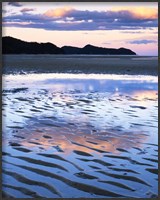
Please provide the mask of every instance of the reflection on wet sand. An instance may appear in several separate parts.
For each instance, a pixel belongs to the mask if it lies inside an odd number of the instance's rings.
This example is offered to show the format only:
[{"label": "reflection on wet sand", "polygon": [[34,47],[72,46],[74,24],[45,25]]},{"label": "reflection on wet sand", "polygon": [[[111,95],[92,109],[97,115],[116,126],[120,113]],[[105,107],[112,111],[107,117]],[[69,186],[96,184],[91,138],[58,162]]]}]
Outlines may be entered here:
[{"label": "reflection on wet sand", "polygon": [[[78,128],[76,126],[66,127],[56,127],[52,128],[46,127],[39,125],[40,129],[35,127],[31,127],[22,131],[21,130],[16,133],[10,141],[21,145],[30,149],[37,147],[36,152],[49,149],[53,151],[53,153],[59,152],[63,152],[63,154],[68,155],[74,152],[74,150],[79,150],[83,152],[92,154],[97,153],[110,153],[119,154],[118,148],[122,149],[126,151],[130,150],[132,147],[141,148],[142,143],[144,143],[147,135],[140,131],[135,133],[131,132],[121,133],[117,131],[111,132],[105,131],[95,131],[97,132],[92,131],[87,127]],[[23,137],[22,140],[18,138]],[[86,133],[87,131],[92,133]],[[86,129],[86,132],[83,130]]]},{"label": "reflection on wet sand", "polygon": [[156,78],[149,77],[132,77],[125,79],[119,80],[118,77],[106,79],[100,74],[100,79],[93,77],[90,79],[86,77],[77,78],[58,78],[54,75],[33,75],[28,79],[29,76],[10,76],[6,78],[5,87],[3,91],[3,153],[3,190],[6,196],[28,198],[81,198],[107,198],[118,197],[146,198],[157,197],[158,191],[158,136],[157,123],[158,119],[157,104],[158,99]]},{"label": "reflection on wet sand", "polygon": [[147,100],[153,100],[154,101],[158,99],[158,94],[156,90],[143,90],[139,91],[133,92],[132,96],[136,98],[138,100],[143,102],[141,103],[144,103],[146,99]]}]

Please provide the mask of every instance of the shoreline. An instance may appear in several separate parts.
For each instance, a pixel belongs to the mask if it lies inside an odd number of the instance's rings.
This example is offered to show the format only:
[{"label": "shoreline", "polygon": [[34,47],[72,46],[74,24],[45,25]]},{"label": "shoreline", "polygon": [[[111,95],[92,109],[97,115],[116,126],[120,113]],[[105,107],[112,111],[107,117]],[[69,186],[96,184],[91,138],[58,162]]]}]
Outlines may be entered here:
[{"label": "shoreline", "polygon": [[107,56],[101,55],[44,55],[35,55],[31,54],[23,55],[18,54],[16,55],[2,55],[2,60],[3,66],[2,73],[5,74],[21,73],[23,71],[27,73],[74,73],[79,74],[83,73],[88,74],[115,74],[120,75],[118,74],[135,75],[151,75],[158,76],[158,57],[154,56],[123,56],[105,55]]}]

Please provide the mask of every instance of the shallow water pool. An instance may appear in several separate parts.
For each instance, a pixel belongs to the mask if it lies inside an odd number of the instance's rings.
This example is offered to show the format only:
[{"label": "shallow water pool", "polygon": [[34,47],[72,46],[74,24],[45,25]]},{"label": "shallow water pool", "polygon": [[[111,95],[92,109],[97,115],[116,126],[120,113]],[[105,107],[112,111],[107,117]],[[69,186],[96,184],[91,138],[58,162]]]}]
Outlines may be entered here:
[{"label": "shallow water pool", "polygon": [[3,194],[13,197],[25,198],[36,197],[57,198],[61,197],[66,198],[88,198],[121,197],[149,198],[157,196],[158,192],[158,78],[154,76],[139,76],[91,74],[26,74],[22,75],[3,75],[3,102],[2,106],[3,112],[3,131],[2,135],[3,143]]}]

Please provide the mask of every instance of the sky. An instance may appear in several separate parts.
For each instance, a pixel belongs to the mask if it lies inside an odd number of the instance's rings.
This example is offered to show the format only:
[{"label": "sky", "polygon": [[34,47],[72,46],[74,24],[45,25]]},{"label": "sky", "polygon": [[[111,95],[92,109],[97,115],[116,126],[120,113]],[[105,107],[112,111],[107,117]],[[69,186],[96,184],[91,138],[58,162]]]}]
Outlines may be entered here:
[{"label": "sky", "polygon": [[88,44],[90,44],[101,47],[112,48],[119,48],[123,47],[128,48],[134,51],[139,55],[145,55],[158,56],[158,2],[97,2],[99,3],[93,2],[2,2],[2,36],[11,36],[25,41],[46,42],[50,42],[59,47],[66,46],[72,46],[83,47]]}]

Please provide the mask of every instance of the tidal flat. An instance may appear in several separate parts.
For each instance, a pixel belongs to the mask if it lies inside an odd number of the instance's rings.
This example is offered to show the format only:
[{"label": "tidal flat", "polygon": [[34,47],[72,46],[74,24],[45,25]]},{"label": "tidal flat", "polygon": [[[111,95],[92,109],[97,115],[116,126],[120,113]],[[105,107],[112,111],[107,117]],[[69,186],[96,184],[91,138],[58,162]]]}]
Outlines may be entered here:
[{"label": "tidal flat", "polygon": [[116,74],[121,75],[119,74],[138,75],[151,75],[158,76],[158,56],[130,56],[126,55],[122,56],[114,55],[53,55],[49,54],[45,55],[44,54],[40,55],[29,55],[25,54],[17,55],[11,55],[3,55],[3,66],[2,71],[4,74],[25,73],[74,73],[79,74],[83,73],[88,74]]},{"label": "tidal flat", "polygon": [[158,80],[157,76],[139,75],[88,74],[49,73],[31,74],[26,73],[24,74],[4,74],[2,78],[3,82],[2,101],[2,115],[3,119],[2,136],[2,163],[3,173],[2,177],[3,197],[22,198],[109,198],[113,197],[120,198],[124,197],[143,198],[152,198],[158,196]]}]

